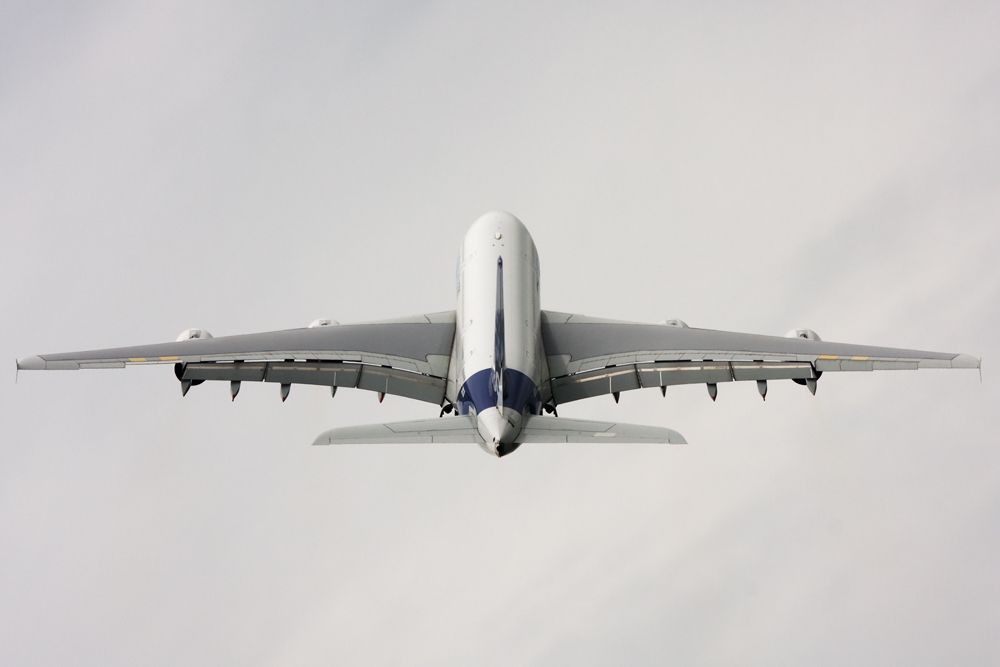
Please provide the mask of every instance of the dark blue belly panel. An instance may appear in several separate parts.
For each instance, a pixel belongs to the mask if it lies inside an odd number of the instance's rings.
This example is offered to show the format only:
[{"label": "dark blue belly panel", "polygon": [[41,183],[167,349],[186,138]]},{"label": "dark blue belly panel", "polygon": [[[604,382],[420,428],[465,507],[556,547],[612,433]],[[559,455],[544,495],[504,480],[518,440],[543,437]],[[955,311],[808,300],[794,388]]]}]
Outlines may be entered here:
[{"label": "dark blue belly panel", "polygon": [[[456,404],[458,414],[468,414],[473,410],[478,413],[497,405],[497,392],[494,385],[492,369],[484,369],[475,373],[468,378],[459,391]],[[503,406],[524,413],[539,414],[541,410],[540,392],[531,378],[517,370],[504,369],[504,389]]]}]

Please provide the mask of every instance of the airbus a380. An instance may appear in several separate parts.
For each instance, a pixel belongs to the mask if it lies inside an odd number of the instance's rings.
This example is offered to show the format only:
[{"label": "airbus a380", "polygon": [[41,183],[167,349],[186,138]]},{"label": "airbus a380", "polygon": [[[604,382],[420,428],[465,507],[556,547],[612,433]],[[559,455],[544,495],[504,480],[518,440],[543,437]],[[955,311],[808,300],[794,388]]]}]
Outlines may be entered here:
[{"label": "airbus a380", "polygon": [[720,382],[753,381],[764,398],[769,380],[789,379],[814,392],[823,372],[940,368],[980,368],[980,360],[969,355],[825,342],[811,330],[799,329],[780,337],[691,328],[679,319],[651,325],[541,310],[538,255],[529,231],[513,214],[490,211],[475,221],[464,237],[459,257],[456,310],[371,323],[343,325],[320,319],[305,328],[213,338],[205,329],[186,329],[175,342],[30,357],[17,361],[18,370],[116,368],[137,364],[172,364],[183,393],[207,380],[229,381],[233,400],[245,381],[278,382],[283,401],[294,383],[354,388],[407,397],[440,406],[438,419],[338,428],[322,433],[313,444],[454,442],[475,443],[500,458],[524,443],[561,442],[623,442],[686,443],[681,434],[667,428],[559,418],[557,408],[572,401],[611,393],[617,403],[621,391],[684,384],[704,384],[714,401]]}]

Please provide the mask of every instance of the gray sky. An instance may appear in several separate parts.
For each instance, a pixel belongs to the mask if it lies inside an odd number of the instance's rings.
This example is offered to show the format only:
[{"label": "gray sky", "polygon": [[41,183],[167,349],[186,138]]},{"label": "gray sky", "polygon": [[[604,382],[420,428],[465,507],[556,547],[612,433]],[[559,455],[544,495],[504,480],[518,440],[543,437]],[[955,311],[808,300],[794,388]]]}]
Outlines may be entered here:
[{"label": "gray sky", "polygon": [[998,3],[843,3],[823,11],[797,3],[659,3],[477,7],[468,4],[230,4],[40,3],[9,0],[0,7],[0,213],[4,241],[1,348],[11,360],[29,354],[169,340],[185,327],[206,327],[218,335],[299,326],[321,316],[347,322],[454,308],[454,257],[466,226],[486,209],[507,208],[528,224],[540,251],[545,308],[648,321],[680,316],[693,325],[776,334],[806,325],[830,340],[976,353],[987,358],[983,384],[973,371],[824,376],[817,397],[790,383],[774,383],[764,405],[750,383],[722,387],[714,405],[701,386],[565,405],[560,414],[671,426],[693,443],[688,448],[527,446],[499,462],[472,446],[309,448],[314,436],[332,426],[434,416],[426,405],[298,386],[283,406],[275,386],[246,386],[234,405],[221,382],[196,388],[183,401],[170,369],[32,374],[0,384],[0,664],[664,664],[983,664],[999,662],[1000,453],[994,416],[1000,396],[990,362],[1000,358],[1000,52]]}]

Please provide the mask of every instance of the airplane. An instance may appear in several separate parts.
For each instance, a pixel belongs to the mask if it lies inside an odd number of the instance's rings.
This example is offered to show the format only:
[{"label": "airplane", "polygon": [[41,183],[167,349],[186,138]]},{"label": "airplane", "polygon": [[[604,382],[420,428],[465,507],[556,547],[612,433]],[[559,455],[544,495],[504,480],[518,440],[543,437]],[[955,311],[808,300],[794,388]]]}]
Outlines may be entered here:
[{"label": "airplane", "polygon": [[765,400],[769,381],[791,380],[815,394],[823,373],[933,368],[980,369],[981,359],[967,355],[827,342],[810,329],[796,329],[781,337],[694,328],[677,319],[654,324],[614,320],[540,309],[539,256],[529,230],[512,214],[496,210],[477,218],[463,238],[457,269],[457,310],[375,322],[342,325],[332,320],[316,320],[305,328],[218,337],[198,328],[184,330],[174,342],[28,357],[17,361],[17,371],[110,368],[142,364],[171,364],[183,394],[205,381],[229,381],[232,401],[245,381],[279,383],[281,401],[288,399],[292,383],[327,386],[333,396],[342,386],[377,392],[379,403],[388,394],[431,403],[441,409],[435,419],[335,428],[318,436],[315,445],[393,443],[477,443],[492,456],[503,457],[526,443],[567,443],[610,442],[687,444],[682,435],[668,428],[558,417],[558,407],[582,399],[610,394],[617,404],[621,391],[658,387],[664,395],[671,385],[704,384],[713,402],[717,397],[719,383],[753,381]]}]

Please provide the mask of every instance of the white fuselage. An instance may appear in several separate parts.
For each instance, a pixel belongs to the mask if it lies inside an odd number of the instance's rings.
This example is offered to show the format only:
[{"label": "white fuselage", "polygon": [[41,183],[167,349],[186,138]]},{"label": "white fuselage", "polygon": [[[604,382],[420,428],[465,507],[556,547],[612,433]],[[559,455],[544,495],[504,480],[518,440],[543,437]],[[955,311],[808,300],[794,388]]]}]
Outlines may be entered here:
[{"label": "white fuselage", "polygon": [[546,365],[540,330],[539,269],[538,256],[533,240],[524,225],[513,215],[503,212],[490,212],[479,218],[465,235],[459,257],[456,332],[450,376],[450,398],[459,413],[474,415],[488,451],[500,456],[512,450],[526,414],[540,414],[544,397],[541,392]]}]

